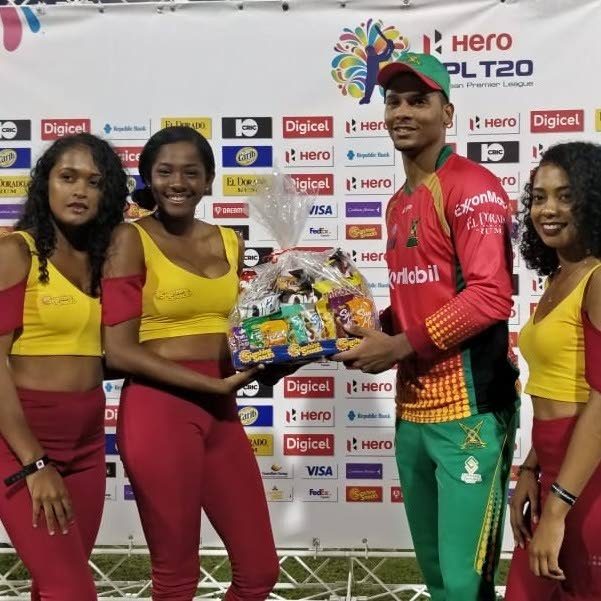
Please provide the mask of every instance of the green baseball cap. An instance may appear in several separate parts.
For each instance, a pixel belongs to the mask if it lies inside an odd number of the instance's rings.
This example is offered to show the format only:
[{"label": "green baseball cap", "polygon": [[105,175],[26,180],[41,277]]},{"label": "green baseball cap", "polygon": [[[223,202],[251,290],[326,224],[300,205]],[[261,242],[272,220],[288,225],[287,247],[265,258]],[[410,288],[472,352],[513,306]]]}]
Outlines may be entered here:
[{"label": "green baseball cap", "polygon": [[405,52],[400,55],[399,59],[384,66],[378,73],[378,84],[386,89],[392,78],[401,73],[413,73],[432,89],[442,91],[449,100],[450,94],[450,77],[444,65],[436,58],[430,54]]}]

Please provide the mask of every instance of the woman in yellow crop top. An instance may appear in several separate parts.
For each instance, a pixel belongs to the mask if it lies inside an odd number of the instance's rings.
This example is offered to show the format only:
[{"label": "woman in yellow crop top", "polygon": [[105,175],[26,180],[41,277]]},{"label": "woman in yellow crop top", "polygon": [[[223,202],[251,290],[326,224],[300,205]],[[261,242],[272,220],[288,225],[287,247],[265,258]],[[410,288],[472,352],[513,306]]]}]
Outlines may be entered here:
[{"label": "woman in yellow crop top", "polygon": [[255,372],[234,374],[227,343],[228,315],[236,300],[244,248],[234,231],[195,219],[196,206],[211,189],[215,173],[214,155],[206,139],[190,127],[169,127],[152,135],[140,155],[139,172],[146,186],[133,198],[145,208],[157,211],[133,224],[123,224],[116,229],[105,269],[102,300],[105,346],[108,363],[130,375],[121,395],[117,432],[120,454],[132,486],[151,555],[154,601],[191,601],[195,596],[200,573],[198,557],[202,508],[228,549],[232,567],[232,583],[225,597],[229,601],[261,601],[268,596],[277,579],[279,569],[260,472],[237,411],[235,391],[255,377]]},{"label": "woman in yellow crop top", "polygon": [[22,217],[15,226],[16,233],[0,238],[0,473],[2,477],[0,500],[0,518],[15,548],[32,577],[31,596],[32,600],[91,601],[98,598],[88,562],[101,521],[105,492],[104,425],[99,291],[102,265],[113,228],[122,221],[127,195],[126,176],[117,155],[106,142],[86,133],[58,139],[43,153],[33,169]]},{"label": "woman in yellow crop top", "polygon": [[525,390],[532,396],[534,415],[531,450],[520,469],[518,482],[511,503],[511,523],[516,543],[507,586],[506,601],[591,601],[601,599],[601,181],[601,146],[582,142],[550,146],[532,177],[524,195],[525,213],[521,250],[528,266],[549,277],[547,286],[533,315],[520,333],[519,346],[531,372]]}]

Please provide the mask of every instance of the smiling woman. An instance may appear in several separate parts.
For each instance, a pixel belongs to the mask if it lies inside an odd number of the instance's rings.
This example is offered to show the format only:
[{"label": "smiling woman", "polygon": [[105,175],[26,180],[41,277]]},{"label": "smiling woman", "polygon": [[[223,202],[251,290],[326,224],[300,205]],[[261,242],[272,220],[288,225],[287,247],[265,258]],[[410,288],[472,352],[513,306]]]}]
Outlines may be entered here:
[{"label": "smiling woman", "polygon": [[2,237],[0,247],[0,469],[7,487],[0,496],[0,517],[19,556],[32,575],[32,600],[90,601],[97,599],[93,579],[87,563],[99,528],[104,500],[105,467],[104,458],[104,398],[102,387],[99,284],[100,275],[112,229],[122,220],[127,192],[126,177],[116,154],[107,143],[87,133],[59,139],[41,156],[33,170],[23,214],[13,234]]}]

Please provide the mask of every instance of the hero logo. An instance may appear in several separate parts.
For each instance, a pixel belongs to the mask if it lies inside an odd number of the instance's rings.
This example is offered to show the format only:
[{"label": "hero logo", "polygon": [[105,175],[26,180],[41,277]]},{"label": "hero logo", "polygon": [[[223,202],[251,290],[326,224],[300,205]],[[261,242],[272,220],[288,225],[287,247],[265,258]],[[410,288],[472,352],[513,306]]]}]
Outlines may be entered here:
[{"label": "hero logo", "polygon": [[140,153],[142,152],[142,147],[115,147],[115,151],[118,155],[124,167],[137,167],[138,165]]},{"label": "hero logo", "polygon": [[244,203],[213,203],[213,218],[249,218],[248,204]]},{"label": "hero logo", "polygon": [[576,132],[584,130],[584,110],[580,109],[572,110],[549,110],[531,111],[530,116],[530,129],[532,133]]},{"label": "hero logo", "polygon": [[285,420],[288,425],[295,426],[309,426],[313,425],[324,426],[334,426],[334,412],[333,408],[330,410],[298,410],[294,408],[285,411]]},{"label": "hero logo", "polygon": [[290,176],[299,192],[304,192],[316,195],[333,195],[334,191],[334,178],[333,174],[319,174],[291,174]]},{"label": "hero logo", "polygon": [[334,377],[330,376],[290,376],[284,378],[284,398],[334,398]]},{"label": "hero logo", "polygon": [[90,133],[90,119],[43,119],[41,122],[41,140],[54,140],[67,135],[83,133]]},{"label": "hero logo", "polygon": [[333,117],[329,116],[310,116],[306,117],[283,117],[283,138],[329,138],[333,137]]},{"label": "hero logo", "polygon": [[386,266],[386,257],[384,252],[366,251],[361,251],[351,250],[351,257],[354,263],[359,267],[372,267],[375,265]]},{"label": "hero logo", "polygon": [[381,382],[372,380],[360,381],[353,379],[347,382],[346,388],[347,398],[360,398],[368,396],[385,397],[389,397],[394,395],[395,385],[393,382],[387,381]]},{"label": "hero logo", "polygon": [[[451,37],[451,48],[452,52],[508,51],[512,46],[513,42],[512,36],[508,33],[495,33],[483,34],[478,33],[474,34],[456,34]],[[443,34],[435,29],[432,36],[423,35],[423,49],[424,53],[430,54],[434,52],[438,54],[443,54]]]},{"label": "hero logo", "polygon": [[538,143],[533,145],[532,146],[531,157],[531,161],[534,162],[539,162],[546,149],[546,147],[542,144]]},{"label": "hero logo", "polygon": [[519,114],[508,116],[500,116],[486,115],[484,116],[476,115],[469,117],[469,127],[470,135],[476,135],[492,133],[507,134],[520,133],[520,115]]},{"label": "hero logo", "polygon": [[428,283],[440,282],[440,277],[438,267],[437,265],[431,264],[422,269],[416,266],[413,268],[404,267],[401,271],[391,271],[389,274],[389,283],[391,288],[394,288],[398,285],[420,285]]},{"label": "hero logo", "polygon": [[359,438],[354,436],[346,440],[346,455],[363,456],[389,456],[394,455],[394,439],[390,437]]},{"label": "hero logo", "polygon": [[350,194],[358,195],[365,194],[375,195],[384,194],[390,195],[394,190],[394,177],[361,177],[353,176],[346,178],[346,191]]},{"label": "hero logo", "polygon": [[345,137],[388,137],[388,131],[385,122],[382,120],[359,120],[352,118],[345,122]]},{"label": "hero logo", "polygon": [[284,155],[285,162],[287,166],[295,167],[310,166],[333,166],[333,147],[318,149],[314,149],[290,147],[285,150]]},{"label": "hero logo", "polygon": [[507,204],[505,199],[500,196],[494,191],[488,190],[480,194],[469,197],[461,201],[456,207],[454,212],[456,217],[460,217],[469,213],[473,213],[476,208],[482,205],[490,204],[499,205],[502,209],[507,210]]},{"label": "hero logo", "polygon": [[311,455],[316,456],[325,456],[334,455],[334,434],[284,434],[283,440],[284,442],[284,455],[307,456]]},{"label": "hero logo", "polygon": [[335,479],[338,477],[337,466],[335,465],[310,464],[304,466],[303,473],[306,475],[302,476],[306,479]]}]

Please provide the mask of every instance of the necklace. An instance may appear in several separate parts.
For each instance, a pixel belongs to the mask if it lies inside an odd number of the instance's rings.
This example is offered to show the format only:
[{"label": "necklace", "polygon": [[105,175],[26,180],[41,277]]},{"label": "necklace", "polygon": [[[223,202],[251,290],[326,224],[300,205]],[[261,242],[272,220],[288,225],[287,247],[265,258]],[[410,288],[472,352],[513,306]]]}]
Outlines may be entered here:
[{"label": "necklace", "polygon": [[574,274],[582,274],[585,270],[592,262],[595,258],[590,256],[580,263],[565,276],[562,282],[558,282],[556,278],[559,274],[563,273],[561,266],[559,266],[554,278],[550,282],[541,300],[546,304],[552,303],[557,297],[556,293],[558,288],[561,289],[561,283],[565,289],[565,285],[573,279]]}]

